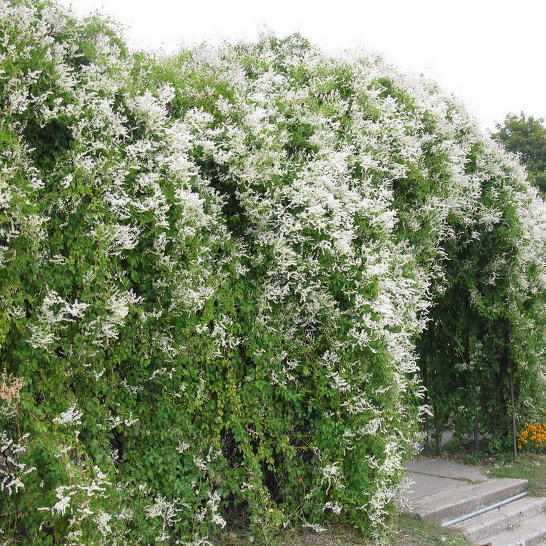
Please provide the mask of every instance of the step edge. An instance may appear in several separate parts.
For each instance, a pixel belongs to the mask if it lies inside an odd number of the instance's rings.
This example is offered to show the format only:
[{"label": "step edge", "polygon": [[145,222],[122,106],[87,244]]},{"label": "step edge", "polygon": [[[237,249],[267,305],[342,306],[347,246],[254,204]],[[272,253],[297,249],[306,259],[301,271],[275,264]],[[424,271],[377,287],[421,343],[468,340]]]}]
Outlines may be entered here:
[{"label": "step edge", "polygon": [[511,487],[524,487],[526,490],[528,486],[528,480],[523,479],[501,478],[500,479],[492,480],[471,486],[465,486],[455,487],[434,493],[428,496],[426,500],[422,502],[420,507],[424,508],[435,504],[449,493],[462,493],[466,494],[482,490],[486,491],[493,486],[497,486],[499,488],[494,490],[502,490]]},{"label": "step edge", "polygon": [[[507,514],[500,512],[481,524],[477,523],[464,528],[463,524],[483,515],[492,515],[492,512],[486,512],[468,520],[461,522],[461,526],[453,526],[459,531],[471,542],[475,542],[505,531],[513,525],[517,525],[524,521],[545,513],[546,502],[542,503],[536,503],[512,513]],[[512,504],[517,504],[523,498],[500,507],[499,510]]]},{"label": "step edge", "polygon": [[494,546],[499,543],[504,545],[515,546],[527,545],[527,541],[531,540],[538,539],[542,542],[546,537],[546,529],[542,530],[538,530],[529,532],[515,536],[508,536],[506,531],[494,535],[479,539],[479,544],[488,543],[492,543]]},{"label": "step edge", "polygon": [[[526,530],[519,534],[520,529],[512,531],[503,530],[503,531],[488,536],[479,540],[484,540],[493,544],[500,539],[502,540],[506,539],[520,541],[522,540],[539,538],[541,539],[546,538],[546,524],[542,529]],[[542,524],[542,522],[546,523],[546,512],[534,516],[524,521],[531,522],[540,519]],[[503,542],[504,544],[508,544],[510,542]],[[509,544],[518,544],[517,542]]]},{"label": "step edge", "polygon": [[523,492],[521,487],[506,487],[484,493],[478,497],[473,496],[465,497],[452,502],[431,507],[427,506],[423,506],[416,510],[416,513],[424,519],[428,519],[441,520],[444,516],[445,512],[455,510],[460,513],[451,519],[458,517],[479,508],[496,503]]},{"label": "step edge", "polygon": [[506,519],[510,522],[515,518],[520,520],[529,518],[540,514],[546,510],[546,497],[543,498],[526,496],[501,506],[490,511],[479,514],[462,522],[453,527],[463,531],[471,532],[476,529],[481,529],[484,527]]}]

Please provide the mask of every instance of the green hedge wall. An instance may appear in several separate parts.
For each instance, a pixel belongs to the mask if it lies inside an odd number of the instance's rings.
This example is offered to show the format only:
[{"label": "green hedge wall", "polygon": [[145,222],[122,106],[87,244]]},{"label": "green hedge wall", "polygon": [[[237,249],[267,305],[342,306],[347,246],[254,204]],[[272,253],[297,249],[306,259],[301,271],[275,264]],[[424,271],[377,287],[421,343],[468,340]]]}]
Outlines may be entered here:
[{"label": "green hedge wall", "polygon": [[[81,21],[48,1],[0,0],[0,380],[0,471],[2,539],[27,544],[211,544],[219,534],[243,527],[260,543],[285,526],[303,524],[319,531],[332,520],[346,521],[382,542],[404,477],[404,464],[419,438],[424,393],[418,365],[427,370],[430,396],[443,400],[443,413],[486,411],[491,374],[509,360],[517,368],[519,410],[539,412],[543,357],[546,209],[527,182],[520,166],[483,135],[457,102],[426,81],[407,78],[375,58],[329,58],[300,37],[265,38],[258,43],[199,47],[166,59],[129,51],[112,23],[95,17]],[[451,397],[458,385],[474,385],[483,390]]]}]

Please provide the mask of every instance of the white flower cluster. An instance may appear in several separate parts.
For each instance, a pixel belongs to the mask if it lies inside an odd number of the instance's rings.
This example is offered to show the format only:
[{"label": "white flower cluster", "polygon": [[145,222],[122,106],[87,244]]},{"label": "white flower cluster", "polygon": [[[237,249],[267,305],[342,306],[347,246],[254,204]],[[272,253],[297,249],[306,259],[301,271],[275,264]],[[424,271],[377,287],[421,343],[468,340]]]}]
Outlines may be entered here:
[{"label": "white flower cluster", "polygon": [[53,422],[62,425],[66,424],[73,425],[77,425],[81,424],[81,417],[84,414],[76,409],[76,404],[74,404],[65,411],[61,413],[58,417],[53,418]]},{"label": "white flower cluster", "polygon": [[[57,501],[52,506],[38,507],[38,511],[49,513],[51,518],[58,516],[69,515],[69,529],[76,544],[80,535],[80,525],[85,521],[93,521],[103,537],[111,534],[110,522],[114,516],[101,510],[96,511],[92,509],[93,502],[107,491],[111,484],[97,466],[92,469],[93,475],[78,483],[58,486],[55,490]],[[121,520],[125,517],[122,511],[114,517]],[[41,525],[45,525],[48,520],[44,520]]]},{"label": "white flower cluster", "polygon": [[38,314],[38,320],[34,324],[30,325],[31,335],[28,342],[34,347],[46,349],[53,343],[59,339],[60,332],[68,323],[73,322],[84,317],[84,312],[90,305],[77,301],[70,303],[66,301],[53,290],[48,290],[43,299],[40,310]]},{"label": "white flower cluster", "polygon": [[30,467],[26,464],[20,461],[21,455],[25,453],[27,449],[27,444],[28,434],[24,435],[16,441],[9,437],[5,431],[0,431],[0,455],[2,462],[0,466],[0,490],[10,495],[14,494],[24,487],[23,478],[37,469],[34,467]]}]

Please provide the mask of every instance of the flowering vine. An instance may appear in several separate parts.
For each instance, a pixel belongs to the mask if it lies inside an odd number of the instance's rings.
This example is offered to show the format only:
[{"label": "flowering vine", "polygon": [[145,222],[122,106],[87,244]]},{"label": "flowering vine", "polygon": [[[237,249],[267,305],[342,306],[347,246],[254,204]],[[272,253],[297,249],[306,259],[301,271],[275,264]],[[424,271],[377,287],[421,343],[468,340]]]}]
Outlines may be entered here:
[{"label": "flowering vine", "polygon": [[[403,481],[404,464],[418,439],[420,415],[426,410],[419,366],[437,357],[447,312],[459,303],[449,297],[464,285],[472,309],[488,329],[500,316],[507,325],[512,360],[531,373],[521,377],[521,399],[538,403],[542,349],[523,332],[544,323],[540,304],[546,285],[544,204],[530,187],[520,166],[483,135],[459,104],[426,81],[404,77],[381,61],[359,56],[330,58],[296,35],[283,40],[267,36],[257,43],[195,48],[165,60],[129,51],[112,23],[93,17],[81,22],[51,1],[0,0],[0,343],[5,370],[0,383],[1,433],[0,480],[9,497],[2,527],[5,540],[33,537],[44,542],[59,536],[66,544],[209,544],[217,534],[244,525],[263,539],[283,526],[300,523],[319,531],[332,518],[341,518],[381,541]],[[454,366],[478,369],[490,337],[479,334],[464,360],[451,350]]]}]

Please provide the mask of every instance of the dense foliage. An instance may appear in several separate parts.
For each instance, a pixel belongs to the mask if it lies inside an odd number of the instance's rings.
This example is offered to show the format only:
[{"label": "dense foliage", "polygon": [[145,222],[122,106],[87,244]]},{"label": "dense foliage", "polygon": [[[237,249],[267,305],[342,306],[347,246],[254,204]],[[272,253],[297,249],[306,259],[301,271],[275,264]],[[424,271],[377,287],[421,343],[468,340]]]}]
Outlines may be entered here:
[{"label": "dense foliage", "polygon": [[95,18],[80,22],[48,1],[0,0],[0,300],[1,408],[0,481],[4,495],[0,517],[5,539],[40,544],[207,544],[220,532],[242,524],[261,541],[281,526],[302,523],[319,531],[328,520],[340,517],[380,540],[402,483],[404,462],[417,438],[424,393],[418,372],[418,358],[425,365],[430,396],[439,396],[453,378],[476,387],[469,395],[457,394],[443,412],[487,410],[487,389],[503,358],[509,358],[518,375],[518,401],[522,412],[541,385],[545,250],[546,212],[518,165],[480,132],[462,108],[429,82],[405,78],[379,60],[367,58],[329,58],[297,36],[229,46],[197,48],[163,60],[129,52],[111,24]]},{"label": "dense foliage", "polygon": [[542,118],[536,118],[522,113],[518,115],[512,114],[507,115],[503,123],[498,123],[492,137],[499,142],[508,150],[517,155],[528,171],[529,180],[546,196],[546,127]]}]

